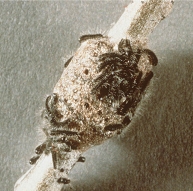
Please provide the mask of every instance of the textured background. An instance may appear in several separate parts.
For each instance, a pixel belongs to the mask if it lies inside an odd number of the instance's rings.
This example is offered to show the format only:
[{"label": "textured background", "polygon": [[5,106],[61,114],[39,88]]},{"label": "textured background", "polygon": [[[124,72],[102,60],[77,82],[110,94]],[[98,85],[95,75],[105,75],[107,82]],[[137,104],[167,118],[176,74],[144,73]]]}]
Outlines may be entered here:
[{"label": "textured background", "polygon": [[[137,191],[141,190],[170,191],[193,191],[193,157],[193,78],[193,12],[193,1],[176,1],[172,13],[156,28],[149,41],[150,48],[156,53],[159,59],[159,64],[154,71],[154,79],[149,88],[149,97],[144,99],[141,108],[131,126],[123,134],[85,152],[86,162],[75,166],[70,175],[72,187],[76,190],[114,190]],[[117,21],[129,1],[119,0],[121,1],[78,1],[20,2],[0,2],[0,120],[1,124],[0,139],[0,191],[12,190],[16,180],[30,168],[28,161],[39,142],[38,130],[41,125],[40,111],[44,106],[44,101],[47,95],[51,93],[63,70],[63,63],[79,46],[78,39],[81,34],[104,32],[108,30],[113,22]]]}]

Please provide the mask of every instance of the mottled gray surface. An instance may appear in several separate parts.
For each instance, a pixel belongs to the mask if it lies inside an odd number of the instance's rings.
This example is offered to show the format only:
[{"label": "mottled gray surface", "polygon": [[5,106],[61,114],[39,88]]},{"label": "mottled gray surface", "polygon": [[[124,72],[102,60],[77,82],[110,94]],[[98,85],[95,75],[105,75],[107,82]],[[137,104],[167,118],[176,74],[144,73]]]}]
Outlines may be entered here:
[{"label": "mottled gray surface", "polygon": [[[193,150],[193,92],[193,37],[192,33],[193,19],[193,1],[176,1],[172,14],[159,25],[151,36],[150,41],[150,47],[157,55],[160,61],[154,72],[155,76],[150,88],[151,95],[142,104],[143,106],[137,117],[132,123],[130,131],[125,131],[124,134],[90,150],[85,153],[86,159],[85,164],[77,164],[70,175],[72,187],[76,190],[84,190],[88,191],[95,190],[123,190],[127,191],[152,190],[160,191],[164,190],[187,191],[193,190],[193,162],[192,158]],[[0,143],[0,186],[1,191],[13,190],[13,186],[17,179],[29,169],[28,160],[33,154],[35,146],[39,143],[37,130],[41,124],[40,111],[44,106],[44,102],[46,95],[51,93],[63,70],[63,61],[77,49],[79,45],[77,40],[81,34],[103,32],[109,29],[110,25],[118,19],[127,4],[127,1],[81,1],[52,1],[48,2],[0,2],[0,63],[1,73],[0,77],[1,83],[0,106],[1,110],[0,117],[1,122]]]}]

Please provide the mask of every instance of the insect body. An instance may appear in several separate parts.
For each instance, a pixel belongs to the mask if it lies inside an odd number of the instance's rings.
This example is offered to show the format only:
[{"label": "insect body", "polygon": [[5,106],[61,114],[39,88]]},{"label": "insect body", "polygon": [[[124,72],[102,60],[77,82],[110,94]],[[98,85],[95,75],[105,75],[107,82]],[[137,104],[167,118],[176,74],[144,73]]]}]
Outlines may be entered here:
[{"label": "insect body", "polygon": [[99,60],[100,63],[98,68],[101,73],[94,81],[95,83],[94,87],[92,91],[100,100],[104,97],[108,97],[112,102],[116,100],[121,101],[121,99],[126,99],[120,105],[117,109],[117,113],[121,115],[125,115],[129,110],[130,108],[135,107],[137,103],[141,100],[141,95],[145,89],[149,82],[153,76],[153,72],[151,71],[147,73],[143,76],[141,71],[139,70],[138,63],[142,54],[146,54],[148,57],[152,65],[157,65],[158,60],[154,53],[150,50],[146,49],[142,50],[138,49],[134,52],[131,47],[130,43],[128,39],[122,39],[118,46],[118,52],[113,52],[107,53],[100,55]]},{"label": "insect body", "polygon": [[110,100],[113,102],[117,101],[119,104],[117,107],[117,114],[123,116],[122,124],[119,123],[115,124],[110,124],[105,126],[104,130],[109,131],[114,131],[120,129],[122,129],[130,123],[131,121],[130,115],[134,114],[136,108],[142,97],[143,93],[152,77],[153,77],[153,71],[146,72],[144,75],[139,68],[138,64],[142,55],[146,55],[148,58],[151,65],[157,65],[158,61],[157,57],[151,50],[147,49],[139,50],[133,51],[131,47],[129,39],[122,39],[119,44],[117,52],[112,52],[103,54],[99,56],[99,63],[98,70],[100,74],[94,81],[94,86],[91,92],[96,95],[98,99],[103,100],[104,98]]},{"label": "insect body", "polygon": [[[66,69],[70,68],[69,71],[64,72],[65,79],[64,83],[58,85],[66,94],[54,93],[46,98],[44,116],[48,123],[43,129],[47,137],[44,143],[38,146],[35,151],[37,155],[30,160],[33,165],[42,153],[52,153],[53,167],[61,173],[65,170],[62,165],[65,158],[66,153],[72,150],[79,150],[88,146],[98,144],[118,133],[131,122],[132,118],[146,88],[153,75],[153,71],[143,71],[140,67],[141,57],[146,56],[149,62],[150,69],[157,64],[158,60],[155,54],[150,49],[139,49],[133,50],[128,39],[122,39],[118,45],[118,51],[113,50],[111,44],[107,38],[99,34],[94,35],[85,35],[80,38],[80,43],[91,39],[89,42],[94,44],[94,49],[87,53],[93,55],[93,58],[89,58],[89,62],[82,63],[73,65],[73,57],[70,58],[65,65]],[[65,184],[70,182],[67,178],[60,177],[57,182]],[[80,157],[76,162],[84,162],[86,158]],[[104,45],[98,52],[93,50]],[[60,97],[64,97],[62,102]],[[69,88],[69,84],[73,85]],[[89,63],[92,59],[92,64]]]}]

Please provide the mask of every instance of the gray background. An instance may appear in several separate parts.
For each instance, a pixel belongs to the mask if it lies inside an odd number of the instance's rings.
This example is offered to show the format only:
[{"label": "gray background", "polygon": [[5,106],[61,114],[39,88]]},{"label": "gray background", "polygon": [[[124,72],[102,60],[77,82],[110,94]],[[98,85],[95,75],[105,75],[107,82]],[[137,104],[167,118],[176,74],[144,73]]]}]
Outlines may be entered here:
[{"label": "gray background", "polygon": [[[172,13],[163,21],[159,25],[150,37],[149,46],[158,56],[159,64],[154,71],[154,79],[149,88],[150,97],[144,100],[140,111],[130,127],[130,130],[126,130],[123,134],[85,152],[86,162],[75,166],[70,175],[72,187],[76,190],[118,190],[133,191],[145,190],[168,191],[172,190],[179,191],[193,190],[193,147],[193,94],[193,2],[189,1],[176,1]],[[0,191],[13,190],[13,186],[17,179],[30,168],[28,161],[34,152],[34,148],[41,142],[38,131],[41,125],[40,111],[44,106],[45,97],[52,92],[54,86],[62,74],[64,61],[79,47],[78,38],[83,34],[103,32],[107,31],[113,22],[117,21],[129,1],[78,1],[20,2],[0,2],[0,109],[0,120],[1,124],[0,139]]]}]

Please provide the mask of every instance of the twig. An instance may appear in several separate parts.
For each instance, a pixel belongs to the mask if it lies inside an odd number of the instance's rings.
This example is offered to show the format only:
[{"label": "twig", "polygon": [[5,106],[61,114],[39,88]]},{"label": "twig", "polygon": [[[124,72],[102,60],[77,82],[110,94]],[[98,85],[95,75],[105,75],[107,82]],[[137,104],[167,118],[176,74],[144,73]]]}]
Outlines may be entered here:
[{"label": "twig", "polygon": [[109,30],[108,36],[110,37],[111,41],[117,44],[118,44],[121,39],[123,38],[127,38],[131,40],[135,40],[146,41],[149,35],[154,29],[161,20],[162,20],[171,12],[174,1],[170,0],[138,0],[134,0],[133,3],[126,7],[124,12],[120,18],[110,31]]},{"label": "twig", "polygon": [[[83,42],[81,46],[75,54],[70,64],[70,67],[64,71],[59,81],[54,88],[54,92],[58,94],[62,97],[64,95],[69,100],[71,100],[71,107],[76,108],[77,114],[83,112],[79,105],[84,101],[86,95],[88,100],[90,92],[87,83],[91,81],[95,76],[96,66],[93,64],[97,56],[106,52],[112,51],[122,38],[128,38],[135,44],[137,41],[138,46],[146,46],[148,35],[152,32],[156,25],[168,15],[172,8],[173,2],[172,0],[147,0],[149,1],[134,0],[134,2],[127,7],[119,20],[109,32],[108,35],[109,38],[102,38],[97,41],[90,40]],[[63,185],[59,184],[55,181],[55,176],[60,176],[55,174],[55,170],[53,170],[51,156],[43,154],[36,164],[16,182],[14,189],[16,191],[49,191],[53,190],[60,191]],[[114,134],[105,137],[101,136],[93,136],[89,131],[89,127],[83,130],[88,133],[82,137],[85,139],[84,143],[79,150],[74,150],[67,154],[68,159],[65,160],[64,167],[63,177],[67,176],[71,169],[73,167],[81,153],[93,146],[101,143],[106,139],[112,137]],[[87,67],[90,73],[87,78],[79,77],[81,76],[80,72]],[[63,106],[64,106],[62,101],[58,107],[64,115],[66,115]],[[93,120],[89,113],[86,114],[87,120]],[[84,98],[81,93],[82,91],[84,95]],[[98,108],[103,106],[97,105]],[[112,115],[107,113],[110,117]]]}]

